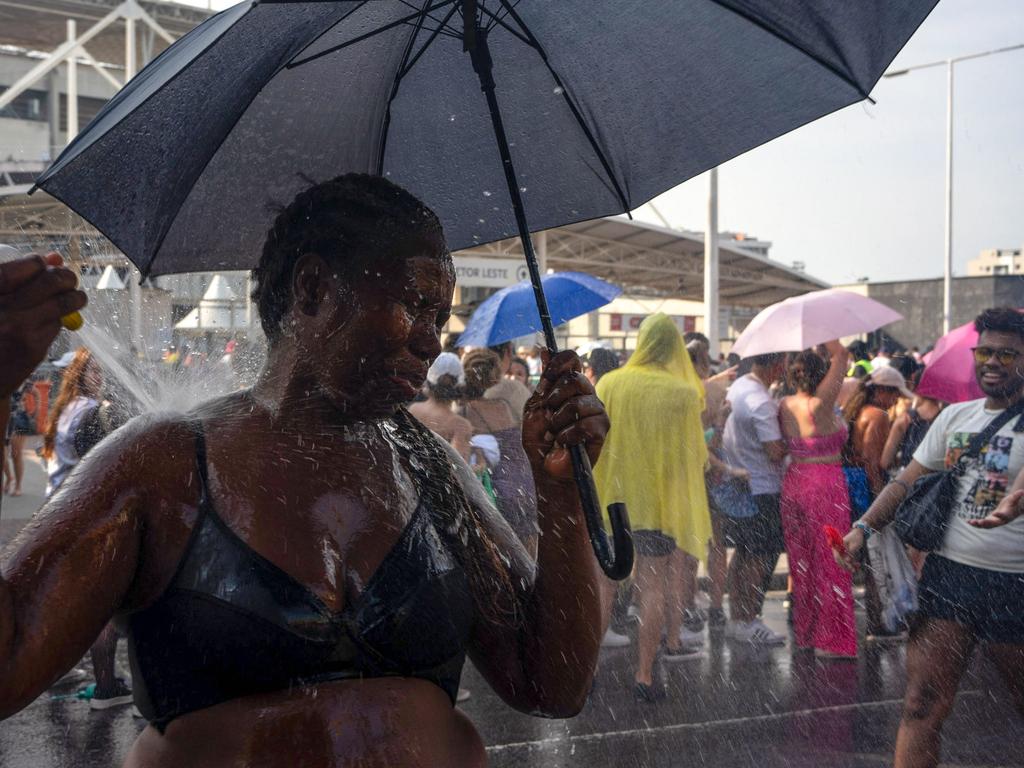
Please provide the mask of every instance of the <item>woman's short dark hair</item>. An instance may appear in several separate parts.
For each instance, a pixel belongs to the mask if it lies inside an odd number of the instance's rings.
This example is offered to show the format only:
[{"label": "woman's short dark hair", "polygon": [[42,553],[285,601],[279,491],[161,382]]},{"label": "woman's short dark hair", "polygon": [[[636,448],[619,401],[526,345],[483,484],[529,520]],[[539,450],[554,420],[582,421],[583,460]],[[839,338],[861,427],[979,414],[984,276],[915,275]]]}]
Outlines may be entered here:
[{"label": "woman's short dark hair", "polygon": [[975,320],[975,329],[979,334],[986,331],[1001,332],[1015,334],[1024,341],[1024,314],[1010,307],[998,307],[984,310]]},{"label": "woman's short dark hair", "polygon": [[273,341],[279,334],[282,320],[291,306],[292,275],[295,262],[305,253],[315,253],[339,268],[345,276],[351,277],[372,264],[376,271],[383,273],[393,268],[396,246],[412,236],[421,235],[425,240],[439,243],[439,256],[447,254],[442,227],[435,213],[412,194],[383,177],[350,173],[311,186],[298,194],[292,202],[280,212],[267,235],[259,263],[252,273],[254,287],[252,297],[257,305],[262,326],[267,338]]},{"label": "woman's short dark hair", "polygon": [[813,395],[823,380],[828,370],[828,366],[823,358],[812,350],[806,350],[796,355],[789,367],[788,374],[791,385],[798,391]]},{"label": "woman's short dark hair", "polygon": [[431,395],[436,399],[443,402],[453,402],[459,400],[463,395],[463,390],[458,380],[454,375],[446,374],[439,377],[436,383],[428,381],[426,386]]},{"label": "woman's short dark hair", "polygon": [[609,372],[618,368],[620,365],[619,356],[612,350],[598,347],[592,350],[587,357],[587,364],[593,370],[595,378],[599,380],[604,375]]},{"label": "woman's short dark hair", "polygon": [[856,363],[857,361],[869,359],[870,354],[870,350],[867,344],[861,340],[855,340],[846,347],[852,358],[852,362]]}]

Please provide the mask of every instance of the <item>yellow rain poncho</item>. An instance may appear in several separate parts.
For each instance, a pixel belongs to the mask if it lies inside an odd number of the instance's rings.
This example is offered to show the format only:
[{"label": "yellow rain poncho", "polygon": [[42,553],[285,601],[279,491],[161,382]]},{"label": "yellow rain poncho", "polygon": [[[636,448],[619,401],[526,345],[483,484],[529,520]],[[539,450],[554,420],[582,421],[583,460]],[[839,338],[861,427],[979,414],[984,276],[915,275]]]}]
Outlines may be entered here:
[{"label": "yellow rain poncho", "polygon": [[707,453],[701,419],[704,408],[704,389],[688,355],[681,334],[670,318],[660,313],[647,318],[641,326],[636,351],[626,365],[601,377],[596,388],[612,424],[594,474],[602,505],[625,501],[633,530],[657,530],[673,538],[679,548],[703,561],[706,557],[707,545],[712,533],[704,480]]}]

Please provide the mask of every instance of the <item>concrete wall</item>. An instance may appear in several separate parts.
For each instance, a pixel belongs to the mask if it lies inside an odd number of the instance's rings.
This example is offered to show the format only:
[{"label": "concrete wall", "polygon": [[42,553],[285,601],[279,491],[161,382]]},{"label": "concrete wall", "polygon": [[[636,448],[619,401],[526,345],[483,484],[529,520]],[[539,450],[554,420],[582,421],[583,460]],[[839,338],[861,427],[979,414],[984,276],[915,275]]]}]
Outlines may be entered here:
[{"label": "concrete wall", "polygon": [[[868,296],[888,306],[904,315],[904,320],[881,329],[899,344],[908,348],[914,346],[923,348],[934,343],[942,334],[943,280],[931,280],[867,284]],[[1024,307],[1024,278],[1012,276],[954,278],[952,286],[952,311],[951,326],[955,328],[971,321],[984,309],[997,306]]]}]

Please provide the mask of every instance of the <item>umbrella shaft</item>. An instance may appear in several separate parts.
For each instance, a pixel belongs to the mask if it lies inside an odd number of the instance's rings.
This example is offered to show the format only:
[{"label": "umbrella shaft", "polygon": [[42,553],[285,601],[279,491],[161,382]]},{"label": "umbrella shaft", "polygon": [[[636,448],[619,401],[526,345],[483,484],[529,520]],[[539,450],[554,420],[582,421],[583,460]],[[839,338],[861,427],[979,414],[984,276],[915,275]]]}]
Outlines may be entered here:
[{"label": "umbrella shaft", "polygon": [[469,51],[474,69],[480,80],[481,89],[485,95],[513,209],[533,289],[547,348],[553,354],[558,350],[546,297],[543,290],[541,276],[528,226],[523,203],[495,91],[495,84],[492,74],[493,67],[485,29],[477,29],[473,47]]}]

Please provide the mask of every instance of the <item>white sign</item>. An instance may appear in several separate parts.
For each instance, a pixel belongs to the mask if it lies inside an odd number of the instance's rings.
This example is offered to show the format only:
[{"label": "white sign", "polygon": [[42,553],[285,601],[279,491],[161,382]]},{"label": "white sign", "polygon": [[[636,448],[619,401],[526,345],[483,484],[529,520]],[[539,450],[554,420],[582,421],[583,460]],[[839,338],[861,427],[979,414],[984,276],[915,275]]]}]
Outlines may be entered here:
[{"label": "white sign", "polygon": [[458,285],[468,287],[487,287],[502,288],[521,282],[529,277],[527,266],[522,259],[510,259],[463,256],[453,256]]}]

